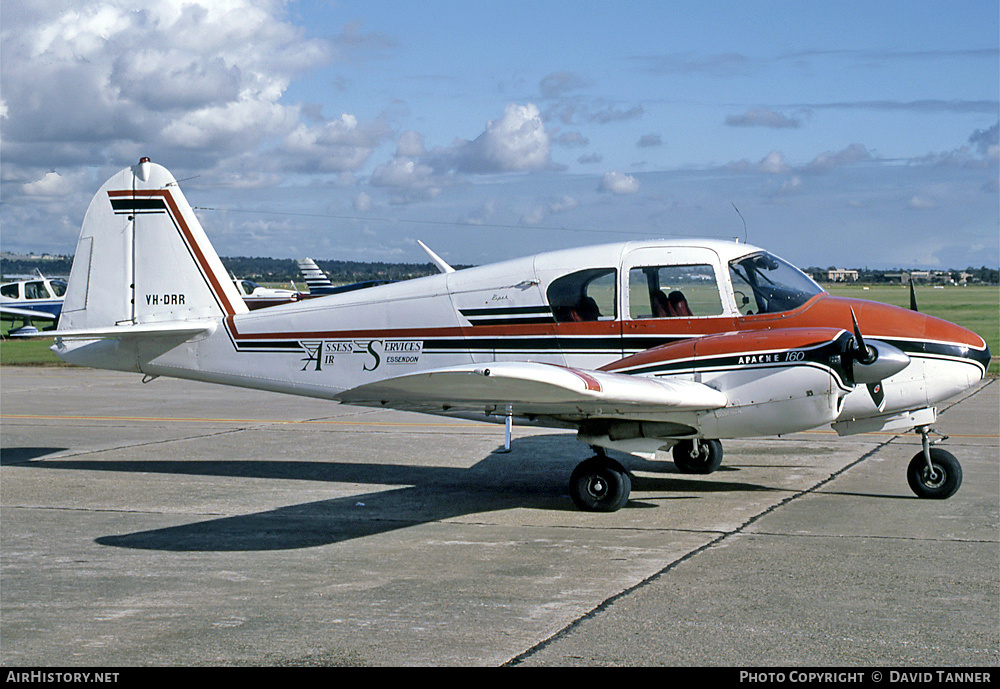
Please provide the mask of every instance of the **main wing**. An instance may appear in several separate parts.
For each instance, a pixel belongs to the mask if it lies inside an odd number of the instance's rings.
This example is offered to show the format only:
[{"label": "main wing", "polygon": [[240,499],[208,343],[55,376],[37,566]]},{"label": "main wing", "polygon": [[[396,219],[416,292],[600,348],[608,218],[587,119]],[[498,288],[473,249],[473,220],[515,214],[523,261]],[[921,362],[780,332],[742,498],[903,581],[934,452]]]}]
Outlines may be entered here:
[{"label": "main wing", "polygon": [[355,405],[383,407],[428,413],[461,413],[510,414],[520,417],[544,417],[570,421],[596,417],[655,418],[674,412],[706,411],[726,407],[726,394],[694,381],[661,379],[527,362],[494,362],[456,366],[404,375],[356,387],[336,396],[339,401]]}]

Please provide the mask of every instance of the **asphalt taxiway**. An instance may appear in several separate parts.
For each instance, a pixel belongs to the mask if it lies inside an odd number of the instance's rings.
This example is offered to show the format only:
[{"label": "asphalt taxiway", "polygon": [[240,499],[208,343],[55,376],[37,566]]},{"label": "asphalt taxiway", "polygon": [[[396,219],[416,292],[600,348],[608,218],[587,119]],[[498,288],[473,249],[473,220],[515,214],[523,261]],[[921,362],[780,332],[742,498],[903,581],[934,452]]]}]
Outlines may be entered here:
[{"label": "asphalt taxiway", "polygon": [[950,437],[945,445],[964,465],[964,485],[946,501],[916,499],[906,485],[905,466],[919,448],[919,436],[878,434],[839,438],[829,430],[765,439],[726,441],[723,468],[709,476],[678,475],[671,464],[618,456],[635,475],[631,503],[612,515],[576,511],[565,489],[570,472],[590,451],[566,432],[516,428],[510,453],[502,453],[503,427],[178,381],[80,369],[4,367],[0,372],[0,663],[7,666],[371,665],[520,666],[600,665],[954,667],[1000,665],[1000,485],[997,380],[989,380],[945,406],[936,428]]}]

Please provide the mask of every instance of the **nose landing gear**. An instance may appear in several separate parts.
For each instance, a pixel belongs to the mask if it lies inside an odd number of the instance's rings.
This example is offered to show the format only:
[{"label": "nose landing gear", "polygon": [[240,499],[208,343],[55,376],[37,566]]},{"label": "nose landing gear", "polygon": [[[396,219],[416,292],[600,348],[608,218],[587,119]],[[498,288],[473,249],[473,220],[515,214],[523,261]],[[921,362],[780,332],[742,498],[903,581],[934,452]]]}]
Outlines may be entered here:
[{"label": "nose landing gear", "polygon": [[907,480],[912,490],[918,497],[933,499],[947,499],[957,492],[962,482],[962,471],[960,463],[952,454],[942,449],[930,447],[936,442],[947,439],[944,435],[937,441],[931,441],[928,435],[934,431],[927,426],[919,426],[915,430],[921,434],[923,450],[913,457],[907,469]]}]

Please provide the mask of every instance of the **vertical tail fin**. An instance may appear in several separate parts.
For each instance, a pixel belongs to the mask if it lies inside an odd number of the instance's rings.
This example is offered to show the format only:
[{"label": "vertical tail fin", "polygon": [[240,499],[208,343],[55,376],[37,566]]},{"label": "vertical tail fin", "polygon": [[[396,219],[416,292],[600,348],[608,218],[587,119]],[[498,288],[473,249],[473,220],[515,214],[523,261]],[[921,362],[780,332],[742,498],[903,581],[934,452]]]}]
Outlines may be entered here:
[{"label": "vertical tail fin", "polygon": [[173,176],[164,168],[143,158],[139,164],[116,174],[102,186],[92,201],[85,217],[72,268],[59,326],[60,330],[98,328],[121,325],[215,318],[246,312],[246,307]]},{"label": "vertical tail fin", "polygon": [[332,283],[326,275],[316,264],[311,258],[304,258],[302,259],[297,259],[297,264],[311,293],[334,287]]}]

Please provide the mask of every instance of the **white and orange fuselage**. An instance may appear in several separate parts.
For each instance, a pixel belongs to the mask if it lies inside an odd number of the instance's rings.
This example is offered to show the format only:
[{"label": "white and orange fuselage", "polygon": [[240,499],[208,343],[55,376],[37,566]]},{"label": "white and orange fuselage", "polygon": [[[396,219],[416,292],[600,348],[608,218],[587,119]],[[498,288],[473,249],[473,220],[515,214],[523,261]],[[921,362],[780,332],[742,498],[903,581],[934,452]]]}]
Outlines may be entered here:
[{"label": "white and orange fuselage", "polygon": [[[251,311],[247,310],[186,200],[167,171],[145,162],[112,178],[94,199],[85,221],[59,328],[64,334],[53,349],[73,363],[346,401],[392,406],[436,413],[513,417],[529,422],[572,426],[597,443],[612,446],[626,423],[658,423],[659,437],[723,438],[780,434],[868,418],[885,419],[930,408],[970,387],[983,377],[990,356],[984,340],[971,331],[913,311],[877,303],[831,297],[802,273],[758,248],[740,243],[704,240],[631,242],[555,252]],[[479,371],[490,365],[546,364],[517,376],[557,376],[569,369],[594,396],[626,375],[687,384],[680,398],[721,393],[717,400],[687,408],[677,399],[660,409],[624,398],[609,398],[606,406],[543,405],[502,396],[454,400],[422,381],[413,400],[390,400],[381,383],[434,370]],[[904,353],[910,362],[879,381],[885,396],[878,404],[858,380],[848,357],[852,343],[852,310],[865,340],[877,340]]]}]

